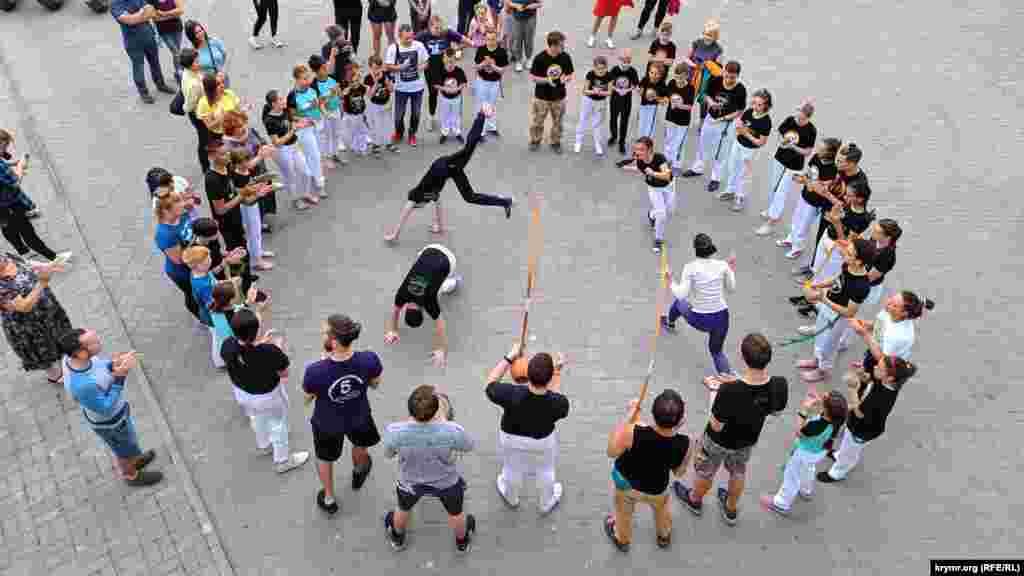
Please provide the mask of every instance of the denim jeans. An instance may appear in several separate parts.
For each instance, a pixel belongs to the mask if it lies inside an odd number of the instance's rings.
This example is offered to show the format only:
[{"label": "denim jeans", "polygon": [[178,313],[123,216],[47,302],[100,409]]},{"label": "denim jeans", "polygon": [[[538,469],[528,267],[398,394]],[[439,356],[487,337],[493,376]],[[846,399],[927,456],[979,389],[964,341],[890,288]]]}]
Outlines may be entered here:
[{"label": "denim jeans", "polygon": [[148,62],[153,80],[158,87],[166,84],[159,63],[159,58],[158,45],[154,37],[152,41],[140,46],[125,47],[131,61],[132,69],[132,77],[140,95],[148,93],[145,74],[145,63]]},{"label": "denim jeans", "polygon": [[181,49],[183,33],[182,30],[167,32],[158,32],[161,42],[170,50],[172,57],[172,61],[174,68],[176,81],[180,84],[181,80],[182,70],[179,60],[179,56]]},{"label": "denim jeans", "polygon": [[91,427],[110,449],[117,458],[123,459],[136,458],[142,454],[138,441],[135,425],[130,413],[130,407],[126,405],[122,414],[107,422],[97,423],[87,420]]},{"label": "denim jeans", "polygon": [[401,137],[405,134],[404,119],[407,102],[411,108],[409,126],[409,132],[410,136],[414,136],[417,132],[420,119],[420,113],[424,91],[421,90],[417,92],[404,92],[396,91],[395,94],[396,99],[395,104],[395,132]]}]

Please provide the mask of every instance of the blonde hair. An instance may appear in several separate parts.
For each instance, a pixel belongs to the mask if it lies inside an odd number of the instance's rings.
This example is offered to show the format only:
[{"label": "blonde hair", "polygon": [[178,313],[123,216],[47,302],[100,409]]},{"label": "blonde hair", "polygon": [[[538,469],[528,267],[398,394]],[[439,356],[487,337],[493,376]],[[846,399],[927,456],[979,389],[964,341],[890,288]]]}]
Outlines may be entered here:
[{"label": "blonde hair", "polygon": [[154,198],[153,203],[154,216],[159,220],[164,213],[172,209],[177,203],[182,201],[182,197],[179,193],[172,189],[171,190],[158,193]]},{"label": "blonde hair", "polygon": [[300,63],[293,67],[293,79],[298,79],[304,76],[306,72],[312,73],[312,71],[308,65],[304,63]]},{"label": "blonde hair", "polygon": [[192,246],[183,251],[181,257],[182,261],[189,267],[191,268],[200,263],[203,262],[210,257],[210,252],[208,248],[204,246]]},{"label": "blonde hair", "polygon": [[476,4],[474,8],[474,12],[477,16],[481,16],[481,11],[483,15],[489,15],[489,10],[488,6],[485,2],[481,1]]},{"label": "blonde hair", "polygon": [[662,32],[671,34],[673,30],[673,26],[671,22],[666,20],[667,21],[663,21],[659,28],[659,31]]}]

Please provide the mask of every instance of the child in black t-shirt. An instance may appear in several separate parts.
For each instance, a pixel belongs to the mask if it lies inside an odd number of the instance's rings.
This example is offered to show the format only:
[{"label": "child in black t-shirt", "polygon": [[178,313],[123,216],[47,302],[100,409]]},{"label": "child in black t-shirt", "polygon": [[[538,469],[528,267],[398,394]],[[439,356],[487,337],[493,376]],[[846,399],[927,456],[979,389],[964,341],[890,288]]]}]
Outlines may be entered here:
[{"label": "child in black t-shirt", "polygon": [[667,87],[669,96],[665,119],[666,125],[664,148],[666,158],[671,164],[675,175],[682,175],[681,165],[688,134],[688,130],[691,118],[691,111],[694,103],[695,93],[693,86],[688,80],[689,67],[684,63],[676,64],[673,79],[669,82]]},{"label": "child in black t-shirt", "polygon": [[671,22],[666,21],[661,24],[658,30],[658,35],[652,42],[649,48],[650,62],[658,64],[662,69],[663,75],[666,75],[668,70],[670,70],[675,60],[677,48],[675,43],[671,40],[673,27]]},{"label": "child in black t-shirt", "polygon": [[736,138],[730,154],[730,176],[727,188],[718,194],[718,198],[724,201],[733,199],[732,211],[739,212],[744,208],[746,200],[744,188],[746,179],[751,176],[753,163],[759,151],[767,142],[771,132],[772,124],[769,114],[772,104],[772,99],[768,90],[762,89],[755,92],[752,98],[752,106],[743,113],[735,122],[735,130]]},{"label": "child in black t-shirt", "polygon": [[371,151],[374,155],[378,155],[382,146],[397,154],[399,149],[391,140],[390,135],[393,124],[391,103],[394,90],[393,84],[383,68],[383,60],[378,56],[371,56],[368,60],[369,72],[362,81],[368,90],[369,98],[366,111],[366,118],[369,129],[369,140],[371,144]]},{"label": "child in black t-shirt", "polygon": [[449,136],[453,137],[460,143],[464,143],[462,131],[463,94],[468,81],[465,73],[461,67],[457,65],[456,50],[450,47],[444,52],[444,68],[436,80],[439,84],[437,88],[441,97],[439,101],[441,121],[440,136],[440,144],[446,143]]},{"label": "child in black t-shirt", "polygon": [[628,126],[631,114],[633,94],[636,90],[640,81],[636,68],[632,66],[632,50],[627,48],[622,50],[618,64],[611,69],[612,87],[610,102],[610,137],[608,141],[608,146],[614,146],[617,140],[620,154],[626,155],[625,141],[628,135]]},{"label": "child in black t-shirt", "polygon": [[645,77],[639,82],[640,104],[638,116],[638,127],[637,136],[655,139],[656,135],[657,112],[659,105],[668,101],[668,92],[661,66],[653,62],[649,62]]},{"label": "child in black t-shirt", "polygon": [[274,253],[263,250],[262,237],[262,221],[259,206],[259,199],[268,193],[266,184],[254,184],[249,170],[252,157],[246,149],[235,149],[230,155],[231,182],[235,189],[242,198],[239,208],[241,215],[246,237],[247,249],[252,259],[254,269],[264,271],[272,269],[274,265],[264,259],[274,257]]},{"label": "child in black t-shirt", "polygon": [[369,127],[366,115],[366,100],[367,88],[364,84],[358,63],[351,63],[351,80],[347,83],[342,91],[342,108],[344,112],[344,128],[343,137],[354,154],[363,155],[367,153],[369,141]]},{"label": "child in black t-shirt", "polygon": [[581,152],[584,133],[589,124],[593,134],[595,153],[599,157],[604,155],[601,128],[607,106],[607,100],[610,95],[610,91],[612,78],[608,72],[607,59],[603,56],[596,56],[593,61],[593,69],[587,73],[582,93],[582,104],[576,131],[576,138],[574,150],[577,153]]}]

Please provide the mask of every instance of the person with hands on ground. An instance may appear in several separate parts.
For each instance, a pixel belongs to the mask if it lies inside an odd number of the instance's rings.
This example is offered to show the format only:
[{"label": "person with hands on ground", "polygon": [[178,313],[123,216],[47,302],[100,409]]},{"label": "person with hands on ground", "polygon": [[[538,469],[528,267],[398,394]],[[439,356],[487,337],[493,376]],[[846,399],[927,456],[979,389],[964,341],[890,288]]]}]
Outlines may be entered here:
[{"label": "person with hands on ground", "polygon": [[60,338],[72,328],[65,311],[49,288],[52,273],[64,270],[61,265],[54,262],[44,264],[27,261],[20,257],[7,254],[0,254],[0,312],[4,334],[9,345],[21,361],[22,367],[25,371],[45,370],[48,381],[56,385],[61,384],[62,372],[59,363],[61,359]]},{"label": "person with hands on ground", "polygon": [[696,479],[692,488],[678,481],[673,484],[673,491],[691,513],[698,517],[703,513],[702,499],[711,487],[716,473],[723,463],[729,475],[728,487],[719,487],[716,494],[723,519],[729,526],[738,523],[738,500],[744,489],[746,472],[752,449],[757,443],[767,417],[785,409],[788,399],[788,384],[785,378],[768,375],[767,368],[772,358],[772,346],[762,334],[753,333],[746,335],[741,344],[741,352],[745,365],[742,377],[720,376],[721,386],[717,392],[712,391],[711,408],[707,425],[700,440],[694,466]]},{"label": "person with hands on ground", "polygon": [[408,421],[391,423],[385,430],[384,447],[386,455],[390,458],[399,457],[399,478],[396,483],[397,509],[388,511],[383,518],[387,540],[395,551],[405,549],[410,511],[423,496],[437,497],[448,514],[448,523],[454,532],[456,548],[461,554],[469,551],[476,528],[475,516],[463,512],[466,483],[458,471],[457,458],[460,454],[472,451],[475,447],[475,442],[462,426],[437,415],[442,406],[441,398],[433,386],[421,385],[413,390],[407,401],[409,416]]},{"label": "person with hands on ground", "polygon": [[399,318],[403,313],[406,324],[414,329],[423,323],[423,310],[435,320],[434,347],[431,356],[436,366],[444,368],[446,362],[447,344],[446,321],[442,316],[438,296],[455,292],[462,276],[456,274],[456,260],[454,254],[447,248],[440,244],[431,244],[421,250],[411,269],[402,282],[395,296],[393,311],[387,322],[385,341],[388,345],[399,342]]},{"label": "person with hands on ground", "polygon": [[123,394],[127,375],[137,364],[136,352],[114,353],[108,357],[100,356],[102,344],[96,332],[92,330],[69,328],[60,338],[60,349],[64,355],[63,366],[66,392],[81,406],[83,419],[113,453],[122,479],[128,486],[143,487],[158,483],[164,478],[160,472],[143,470],[155,459],[155,452],[151,450],[144,451],[140,448],[134,421],[130,412],[130,406]]},{"label": "person with hands on ground", "polygon": [[257,439],[257,456],[272,455],[276,472],[282,474],[301,466],[309,459],[309,453],[305,451],[290,453],[289,448],[287,413],[288,409],[288,396],[282,381],[287,381],[290,360],[283,351],[284,345],[283,337],[270,331],[260,336],[260,318],[253,310],[241,309],[232,316],[231,325],[234,335],[225,340],[220,351],[234,387],[234,397],[247,415]]},{"label": "person with hands on ground", "polygon": [[322,489],[318,491],[316,501],[319,508],[329,514],[335,514],[339,508],[335,494],[333,465],[342,455],[345,437],[352,443],[351,456],[353,465],[352,490],[360,490],[372,470],[372,460],[368,450],[379,443],[381,438],[373,418],[367,394],[369,388],[379,389],[383,368],[379,356],[371,351],[356,351],[351,347],[361,332],[361,324],[342,314],[332,314],[324,321],[322,328],[323,358],[307,366],[302,380],[306,404],[314,402],[311,424]]},{"label": "person with hands on ground", "polygon": [[653,248],[654,254],[660,254],[663,248],[665,229],[668,219],[675,210],[676,195],[671,167],[663,154],[654,152],[654,141],[648,137],[638,138],[633,147],[633,157],[622,169],[640,174],[644,179],[647,186],[649,199],[651,207],[647,215],[648,220],[655,233]]},{"label": "person with hands on ground", "polygon": [[486,119],[494,115],[495,111],[491,105],[484,105],[479,112],[469,133],[465,146],[455,153],[443,156],[433,161],[430,167],[417,186],[409,192],[407,201],[401,211],[399,221],[394,230],[384,237],[387,242],[396,242],[401,230],[414,209],[422,207],[431,202],[435,204],[434,223],[431,231],[436,234],[443,234],[445,229],[440,194],[449,178],[454,181],[460,193],[466,202],[478,205],[504,207],[506,218],[511,217],[511,208],[516,203],[513,197],[500,197],[492,195],[476,193],[464,171],[482,137]]},{"label": "person with hands on ground", "polygon": [[671,542],[672,522],[669,486],[669,470],[677,480],[684,478],[692,453],[690,436],[678,433],[685,422],[685,403],[676,390],[666,389],[655,398],[651,409],[654,427],[639,421],[639,399],[631,400],[626,419],[609,434],[607,456],[614,459],[611,476],[615,490],[614,501],[614,513],[606,516],[603,526],[606,535],[621,552],[628,552],[632,539],[632,522],[636,504],[642,502],[651,505],[654,511],[656,530],[656,541],[659,548],[667,548]]},{"label": "person with hands on ground", "polygon": [[548,33],[546,38],[547,48],[533,59],[530,71],[531,80],[535,85],[534,97],[531,106],[531,120],[529,130],[529,150],[534,151],[539,149],[543,136],[545,119],[550,114],[552,121],[549,137],[551,150],[560,155],[564,115],[566,110],[567,85],[573,81],[574,71],[572,59],[564,49],[565,35],[557,30]]},{"label": "person with hands on ground", "polygon": [[[502,458],[502,469],[496,480],[497,491],[508,507],[517,508],[520,502],[519,494],[525,473],[536,472],[540,513],[545,515],[551,512],[560,501],[563,493],[563,485],[556,481],[556,465],[558,453],[558,437],[555,426],[557,421],[568,417],[570,407],[568,399],[560,393],[560,377],[564,359],[560,353],[553,359],[549,353],[539,353],[530,358],[527,370],[527,383],[506,383],[501,380],[517,358],[522,355],[520,345],[516,343],[507,356],[503,357],[489,374],[485,391],[488,399],[503,409],[499,435],[499,448]],[[541,463],[538,468],[531,460],[540,455]]]}]

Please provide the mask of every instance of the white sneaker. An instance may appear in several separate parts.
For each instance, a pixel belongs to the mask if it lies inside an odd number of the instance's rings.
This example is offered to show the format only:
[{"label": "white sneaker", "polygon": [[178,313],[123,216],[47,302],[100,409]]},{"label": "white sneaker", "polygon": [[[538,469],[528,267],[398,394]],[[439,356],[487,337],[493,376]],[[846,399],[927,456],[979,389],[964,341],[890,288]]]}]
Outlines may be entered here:
[{"label": "white sneaker", "polygon": [[279,463],[276,463],[275,468],[278,474],[282,474],[302,466],[304,464],[308,461],[310,455],[308,451],[297,452],[292,453],[287,461]]},{"label": "white sneaker", "polygon": [[754,231],[757,236],[767,236],[771,234],[773,229],[772,224],[768,223],[763,224]]},{"label": "white sneaker", "polygon": [[785,253],[785,258],[794,260],[798,258],[802,255],[802,250],[798,248],[792,248]]},{"label": "white sneaker", "polygon": [[797,332],[804,336],[809,336],[815,334],[817,330],[814,325],[806,325],[798,327]]},{"label": "white sneaker", "polygon": [[267,456],[273,453],[273,445],[269,445],[264,448],[257,448],[255,451],[255,455],[260,456]]},{"label": "white sneaker", "polygon": [[551,501],[542,507],[540,511],[541,515],[548,515],[559,503],[563,493],[563,485],[557,481],[553,486],[553,495]]},{"label": "white sneaker", "polygon": [[276,48],[283,48],[287,46],[287,43],[283,41],[278,39],[276,37],[271,39],[271,44]]},{"label": "white sneaker", "polygon": [[603,148],[599,146],[595,149],[595,155],[598,157],[604,157],[605,153]]},{"label": "white sneaker", "polygon": [[760,217],[765,220],[771,220],[767,211],[761,211],[760,213]]},{"label": "white sneaker", "polygon": [[576,153],[580,153],[582,149],[582,144],[580,143],[576,143],[574,146],[574,152]]},{"label": "white sneaker", "polygon": [[66,263],[71,259],[73,254],[72,251],[63,251],[56,254],[53,262],[62,265]]},{"label": "white sneaker", "polygon": [[264,47],[263,43],[256,37],[250,37],[248,41],[251,48],[258,50]]},{"label": "white sneaker", "polygon": [[524,68],[522,62],[517,61],[515,64],[515,71],[518,72],[522,72]]},{"label": "white sneaker", "polygon": [[499,495],[509,508],[518,508],[520,503],[518,499],[513,500],[508,497],[507,492],[507,486],[503,476],[499,474],[496,480],[496,487]]},{"label": "white sneaker", "polygon": [[590,35],[586,43],[587,48],[593,48],[595,45],[596,39],[594,35]]},{"label": "white sneaker", "polygon": [[614,49],[615,45],[611,37],[610,37],[606,39],[605,44],[608,49]]}]

